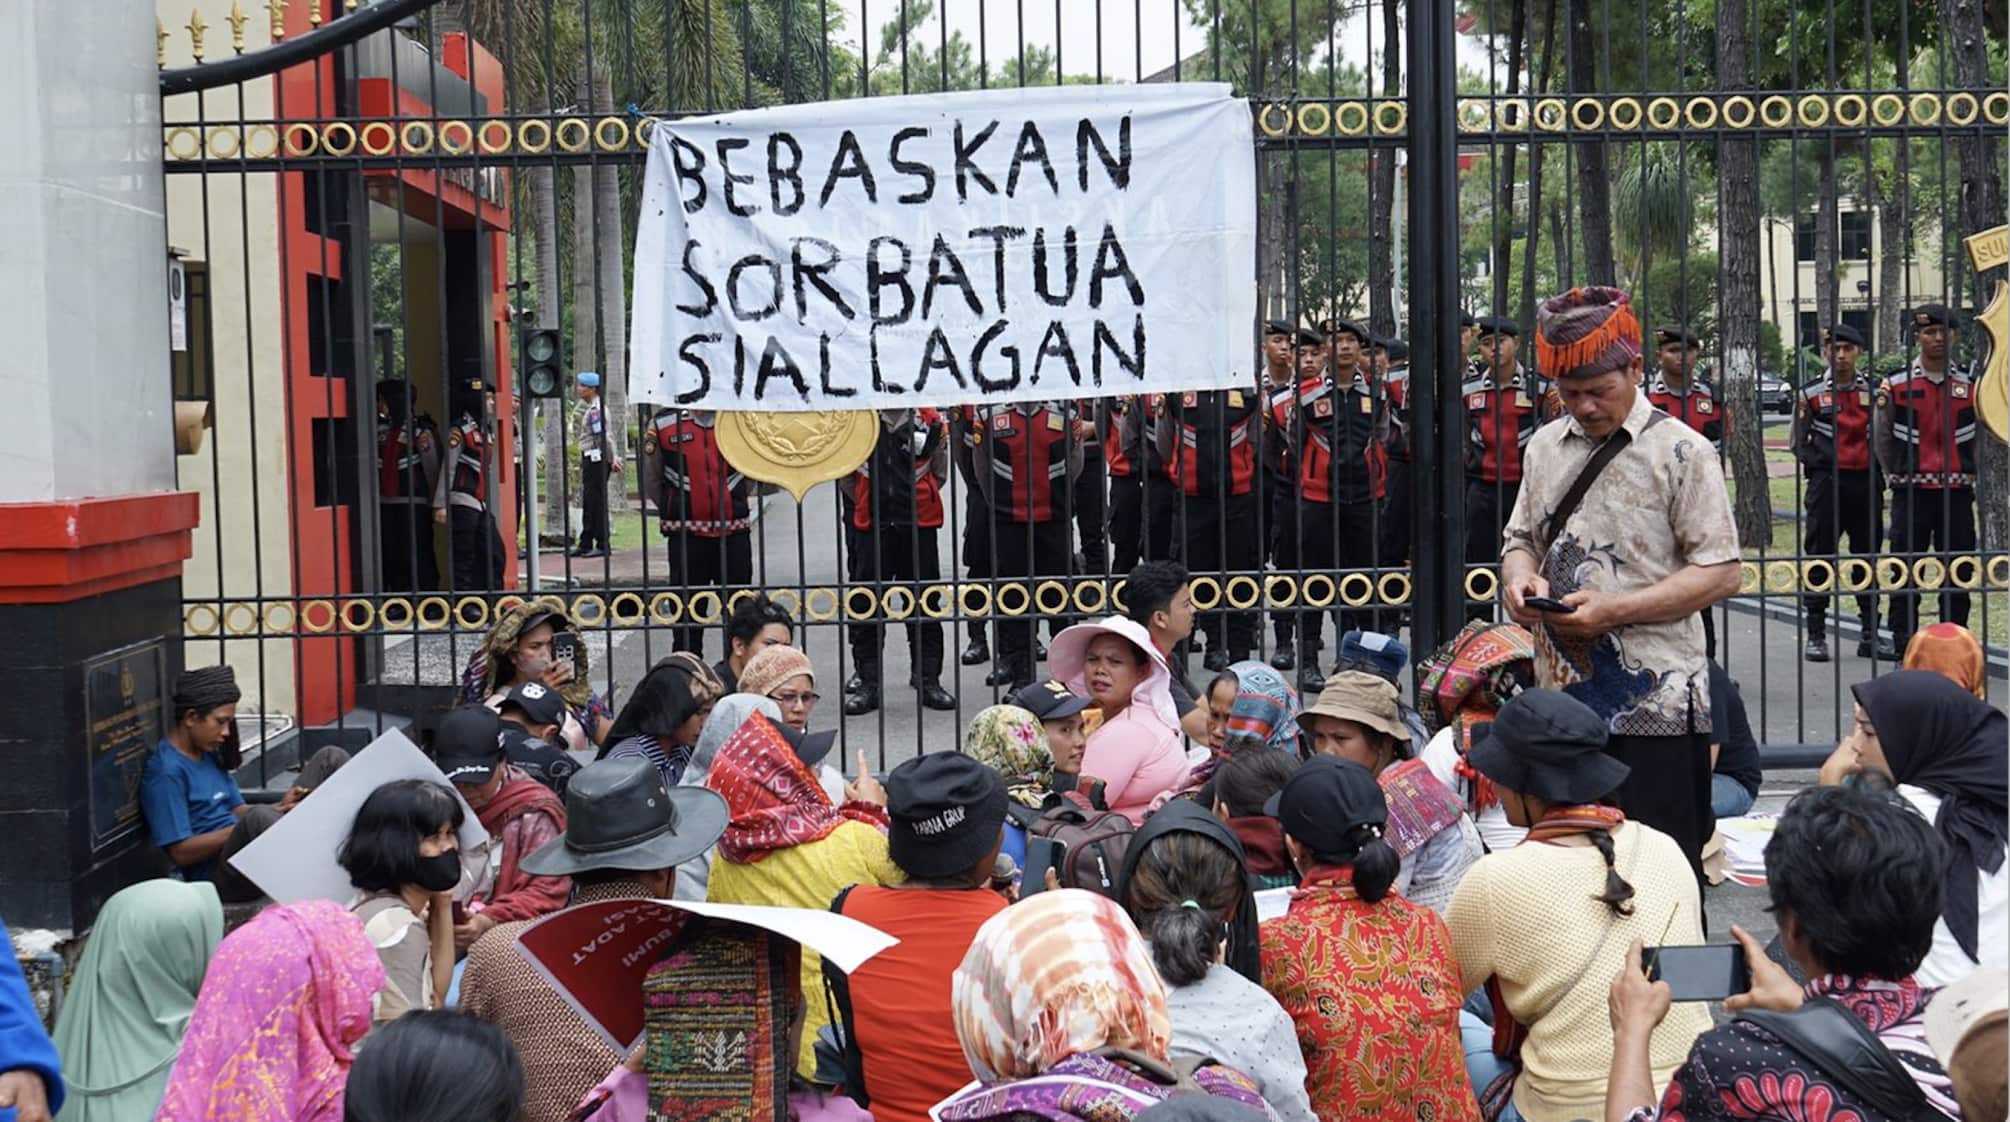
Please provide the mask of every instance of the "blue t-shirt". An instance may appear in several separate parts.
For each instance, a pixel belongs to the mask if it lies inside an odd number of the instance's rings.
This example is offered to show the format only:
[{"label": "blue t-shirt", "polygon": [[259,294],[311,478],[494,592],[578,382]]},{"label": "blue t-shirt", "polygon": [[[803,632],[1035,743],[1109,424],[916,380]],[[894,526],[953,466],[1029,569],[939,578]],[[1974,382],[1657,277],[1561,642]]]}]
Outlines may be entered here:
[{"label": "blue t-shirt", "polygon": [[[238,783],[218,763],[211,753],[192,761],[164,738],[149,757],[143,769],[139,791],[140,804],[154,845],[161,848],[235,824],[234,809],[244,802]],[[214,860],[179,870],[182,880],[209,880],[214,873]]]}]

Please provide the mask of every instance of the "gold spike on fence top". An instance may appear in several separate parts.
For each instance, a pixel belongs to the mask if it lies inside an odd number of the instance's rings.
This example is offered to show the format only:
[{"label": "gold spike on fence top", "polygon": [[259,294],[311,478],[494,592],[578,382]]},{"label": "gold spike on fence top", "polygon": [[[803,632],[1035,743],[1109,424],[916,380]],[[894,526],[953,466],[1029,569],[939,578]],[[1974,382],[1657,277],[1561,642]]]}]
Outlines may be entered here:
[{"label": "gold spike on fence top", "polygon": [[321,0],[310,0],[308,21],[311,27],[319,27],[323,20]]},{"label": "gold spike on fence top", "polygon": [[232,30],[232,44],[234,52],[241,55],[244,51],[245,45],[244,29],[249,17],[242,9],[241,0],[233,0],[232,8],[226,19]]},{"label": "gold spike on fence top", "polygon": [[287,0],[267,0],[264,6],[269,16],[269,29],[271,40],[277,42],[285,37],[284,14],[287,4]]},{"label": "gold spike on fence top", "polygon": [[161,20],[156,17],[157,63],[160,67],[165,68],[165,43],[169,36]]},{"label": "gold spike on fence top", "polygon": [[192,49],[192,56],[196,62],[202,62],[205,56],[204,45],[204,35],[207,26],[199,9],[194,9],[190,21],[185,25],[190,34]]}]

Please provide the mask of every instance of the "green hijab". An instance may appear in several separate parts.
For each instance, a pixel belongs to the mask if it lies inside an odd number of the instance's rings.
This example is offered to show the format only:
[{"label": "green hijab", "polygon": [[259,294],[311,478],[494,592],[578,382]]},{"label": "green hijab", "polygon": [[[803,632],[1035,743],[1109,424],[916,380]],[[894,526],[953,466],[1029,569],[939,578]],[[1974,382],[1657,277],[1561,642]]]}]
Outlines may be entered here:
[{"label": "green hijab", "polygon": [[158,1110],[211,956],[223,936],[223,911],[213,885],[159,879],[137,883],[112,896],[98,916],[59,1014],[55,1037],[70,1095],[60,1113],[63,1122],[115,1122],[151,1118]]}]

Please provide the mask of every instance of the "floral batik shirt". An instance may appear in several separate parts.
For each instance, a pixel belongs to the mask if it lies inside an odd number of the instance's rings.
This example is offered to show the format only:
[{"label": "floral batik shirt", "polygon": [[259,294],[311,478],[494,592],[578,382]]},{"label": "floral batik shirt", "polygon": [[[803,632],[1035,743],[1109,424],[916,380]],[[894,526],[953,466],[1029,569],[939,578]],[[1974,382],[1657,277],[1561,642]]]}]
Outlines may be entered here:
[{"label": "floral batik shirt", "polygon": [[[1676,1071],[1658,1107],[1636,1109],[1627,1122],[1701,1122],[1707,1120],[1762,1120],[1782,1122],[1886,1122],[1886,1115],[1868,1104],[1859,1102],[1814,1064],[1766,1030],[1749,1021],[1735,1020],[1699,1037],[1686,1063]],[[1933,993],[1909,978],[1896,982],[1831,974],[1811,981],[1806,992],[1833,998],[1869,1027],[1909,1072],[1931,1106],[1953,1120],[1962,1118],[1949,1078],[1926,1042],[1924,1016]]]},{"label": "floral batik shirt", "polygon": [[1260,925],[1263,984],[1292,1018],[1307,1066],[1307,1091],[1319,1118],[1369,1122],[1478,1122],[1478,1106],[1465,1068],[1457,1015],[1463,999],[1459,969],[1448,929],[1436,914],[1393,893],[1372,904],[1362,900],[1352,886],[1351,870],[1315,866],[1292,897],[1286,914]]}]

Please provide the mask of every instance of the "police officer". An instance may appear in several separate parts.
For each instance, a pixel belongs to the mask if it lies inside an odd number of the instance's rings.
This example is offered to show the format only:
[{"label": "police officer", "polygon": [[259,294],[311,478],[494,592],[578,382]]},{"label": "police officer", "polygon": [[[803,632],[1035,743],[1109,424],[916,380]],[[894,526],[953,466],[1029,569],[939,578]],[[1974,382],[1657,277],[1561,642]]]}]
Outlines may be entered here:
[{"label": "police officer", "polygon": [[1667,325],[1656,328],[1657,366],[1647,387],[1649,402],[1704,436],[1714,448],[1721,449],[1727,422],[1727,410],[1714,385],[1696,373],[1700,342],[1693,333],[1681,326]]},{"label": "police officer", "polygon": [[[1297,465],[1293,449],[1299,436],[1292,420],[1302,379],[1319,377],[1316,361],[1321,340],[1315,332],[1278,319],[1267,323],[1264,345],[1265,372],[1263,386],[1265,420],[1262,430],[1264,561],[1279,568],[1288,567],[1297,550]],[[1295,614],[1275,611],[1270,615],[1276,643],[1270,664],[1283,672],[1296,668]]]},{"label": "police officer", "polygon": [[1412,526],[1412,452],[1410,444],[1410,397],[1409,352],[1407,342],[1397,337],[1378,342],[1376,352],[1382,387],[1390,418],[1388,451],[1387,500],[1384,505],[1382,551],[1384,562],[1409,563]]},{"label": "police officer", "polygon": [[[1956,330],[1954,312],[1943,304],[1925,304],[1910,315],[1918,354],[1909,368],[1892,375],[1874,397],[1873,448],[1893,487],[1889,548],[1910,563],[1929,550],[1966,556],[1975,564],[1976,532],[1974,497],[1976,468],[1974,391],[1969,377],[1951,362]],[[1903,652],[1917,623],[1917,602],[1910,594],[1896,595],[1890,609],[1893,647]],[[1971,599],[1965,591],[1940,595],[1941,620],[1966,625]]]},{"label": "police officer", "polygon": [[[668,551],[668,579],[671,586],[686,589],[713,588],[728,597],[733,589],[748,587],[753,580],[751,502],[754,484],[727,462],[718,444],[715,412],[663,408],[652,419],[643,436],[645,478],[655,480],[652,496]],[[673,648],[702,654],[704,627],[688,623],[672,630]],[[724,655],[732,653],[727,643]]]},{"label": "police officer", "polygon": [[[1804,554],[1811,557],[1838,556],[1841,538],[1847,534],[1852,554],[1876,556],[1881,523],[1882,483],[1871,452],[1872,388],[1856,368],[1865,341],[1858,330],[1846,324],[1834,324],[1825,334],[1823,376],[1801,390],[1794,415],[1791,445],[1806,474]],[[1807,633],[1805,656],[1810,663],[1830,660],[1826,629],[1829,595],[1810,593],[1803,596]],[[1875,595],[1864,593],[1856,596],[1862,637],[1857,646],[1857,657],[1897,660],[1898,654],[1888,640],[1874,641],[1878,627]]]},{"label": "police officer", "polygon": [[1165,430],[1173,401],[1164,395],[1142,395],[1134,399],[1138,407],[1133,412],[1137,439],[1141,450],[1143,501],[1140,536],[1143,560],[1178,559],[1177,547],[1183,543],[1182,530],[1184,513],[1180,489],[1174,481],[1173,469],[1166,456],[1168,445]]},{"label": "police officer", "polygon": [[[942,488],[949,472],[949,424],[932,409],[880,410],[881,432],[872,454],[851,478],[854,528],[858,531],[854,579],[864,585],[879,582],[933,582],[941,579],[937,534],[944,522]],[[913,669],[910,679],[926,708],[941,710],[955,709],[956,698],[940,685],[945,641],[940,623],[905,623]],[[877,710],[881,703],[884,624],[854,624],[847,629],[860,680],[844,698],[844,713],[854,716]]]},{"label": "police officer", "polygon": [[442,459],[438,427],[431,417],[417,411],[415,390],[408,381],[381,381],[376,386],[379,463],[378,480],[381,586],[386,591],[432,590],[439,585],[431,508]]},{"label": "police officer", "polygon": [[[1294,422],[1303,434],[1296,453],[1299,466],[1298,547],[1293,566],[1306,574],[1332,574],[1335,569],[1368,569],[1378,565],[1377,506],[1385,494],[1388,418],[1386,405],[1366,371],[1362,351],[1369,334],[1356,324],[1340,321],[1329,325],[1330,368],[1302,385],[1296,404]],[[1297,613],[1299,689],[1315,692],[1323,688],[1325,676],[1320,667],[1323,624],[1315,611]],[[1380,630],[1372,612],[1336,611],[1336,625],[1340,634],[1353,629]]]},{"label": "police officer", "polygon": [[490,504],[490,476],[494,465],[493,388],[477,377],[458,386],[453,399],[455,420],[447,435],[447,453],[434,490],[434,522],[450,527],[449,545],[453,591],[469,592],[501,588],[506,555]]},{"label": "police officer", "polygon": [[1072,486],[1071,503],[1076,532],[1076,544],[1072,559],[1075,569],[1083,574],[1107,572],[1108,554],[1107,519],[1108,466],[1099,428],[1095,422],[1095,407],[1092,399],[1081,399],[1074,403],[1071,425],[1082,463]]},{"label": "police officer", "polygon": [[[1541,388],[1516,359],[1519,329],[1511,318],[1488,316],[1476,321],[1476,339],[1482,359],[1461,389],[1467,421],[1465,517],[1466,521],[1465,559],[1468,565],[1493,565],[1500,557],[1503,527],[1518,498],[1523,469],[1522,453],[1542,421]],[[1469,619],[1487,619],[1492,614],[1492,604],[1483,602],[1468,609]]]},{"label": "police officer", "polygon": [[[1162,453],[1183,510],[1182,557],[1187,568],[1196,574],[1214,573],[1225,586],[1229,573],[1250,572],[1259,568],[1264,548],[1255,531],[1259,508],[1257,447],[1262,419],[1262,398],[1252,390],[1233,389],[1188,393],[1168,398],[1167,418],[1160,431]],[[1253,610],[1227,611],[1208,611],[1199,624],[1208,641],[1203,665],[1211,672],[1223,671],[1233,662],[1246,658],[1256,645],[1257,619]]]},{"label": "police officer", "polygon": [[[1023,582],[1030,594],[1040,578],[1066,577],[1071,569],[1068,498],[1083,466],[1083,444],[1071,438],[1077,411],[1065,401],[1022,403],[981,409],[986,439],[977,449],[976,466],[992,521],[993,576]],[[1030,613],[1023,619],[998,622],[998,661],[985,684],[1018,688],[1034,682],[1034,616]],[[1049,616],[1049,636],[1055,634],[1070,621]]]},{"label": "police officer", "polygon": [[624,469],[616,444],[608,439],[607,421],[600,396],[601,377],[597,372],[586,371],[576,375],[577,393],[584,406],[577,415],[574,436],[581,462],[580,482],[582,506],[582,528],[577,547],[570,555],[576,557],[605,557],[610,551],[608,492],[610,473],[618,474]]},{"label": "police officer", "polygon": [[[951,415],[953,458],[957,473],[964,485],[965,500],[962,516],[961,559],[967,576],[980,578],[992,576],[991,518],[981,478],[976,468],[976,456],[985,439],[984,427],[974,404],[955,407]],[[963,666],[981,665],[992,658],[984,620],[975,620],[964,623],[970,638],[959,656]],[[850,529],[850,515],[847,511],[847,537],[849,545],[856,546],[855,532]]]}]

